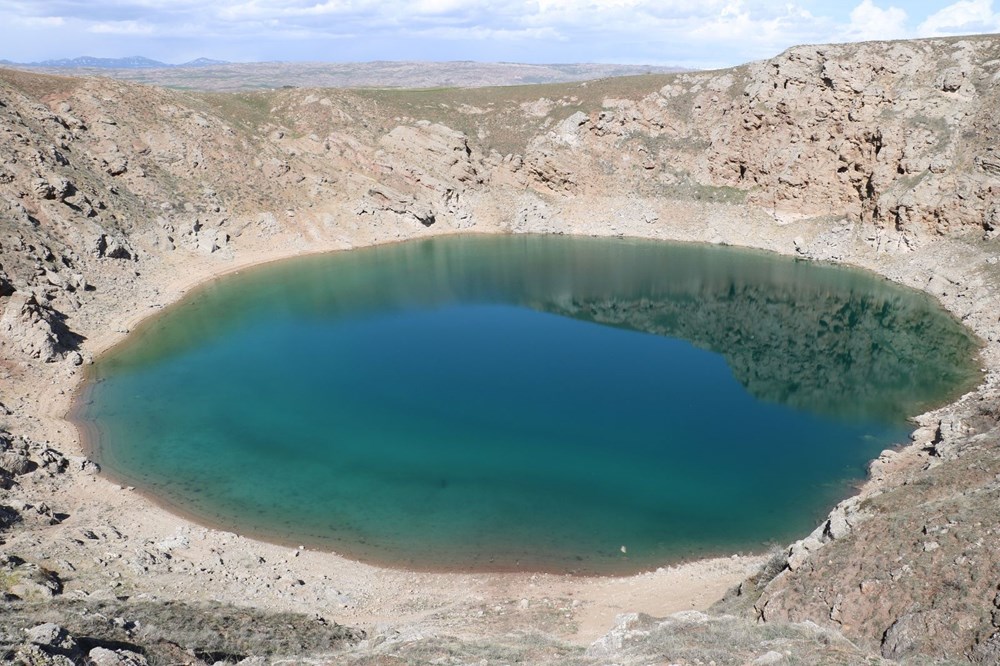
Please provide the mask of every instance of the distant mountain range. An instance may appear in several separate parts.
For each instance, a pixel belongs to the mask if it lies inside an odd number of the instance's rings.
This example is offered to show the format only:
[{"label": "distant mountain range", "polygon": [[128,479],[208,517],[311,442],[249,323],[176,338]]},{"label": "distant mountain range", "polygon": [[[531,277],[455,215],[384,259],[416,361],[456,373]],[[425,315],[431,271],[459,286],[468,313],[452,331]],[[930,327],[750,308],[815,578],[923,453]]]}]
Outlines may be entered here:
[{"label": "distant mountain range", "polygon": [[49,60],[27,63],[18,63],[6,60],[0,60],[0,64],[11,66],[26,67],[70,69],[80,68],[117,69],[146,69],[187,68],[213,66],[229,64],[225,61],[204,58],[200,58],[177,65],[166,63],[141,56],[133,56],[121,58],[100,58],[88,56],[76,57],[78,58]]}]

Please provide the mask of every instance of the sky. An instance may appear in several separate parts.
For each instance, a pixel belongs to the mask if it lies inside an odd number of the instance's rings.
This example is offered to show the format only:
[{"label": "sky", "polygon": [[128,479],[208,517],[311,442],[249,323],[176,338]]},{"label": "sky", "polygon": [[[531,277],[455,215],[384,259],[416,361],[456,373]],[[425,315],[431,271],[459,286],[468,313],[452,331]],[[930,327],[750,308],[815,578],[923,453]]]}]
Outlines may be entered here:
[{"label": "sky", "polygon": [[489,62],[563,63],[580,62],[671,65],[698,68],[730,66],[775,55],[791,45],[1000,32],[1000,8],[991,0],[847,0],[839,3],[814,0],[9,0],[0,0],[0,58],[20,62],[79,56],[118,57],[141,55],[174,64],[202,57],[240,62],[271,61],[471,60]]}]

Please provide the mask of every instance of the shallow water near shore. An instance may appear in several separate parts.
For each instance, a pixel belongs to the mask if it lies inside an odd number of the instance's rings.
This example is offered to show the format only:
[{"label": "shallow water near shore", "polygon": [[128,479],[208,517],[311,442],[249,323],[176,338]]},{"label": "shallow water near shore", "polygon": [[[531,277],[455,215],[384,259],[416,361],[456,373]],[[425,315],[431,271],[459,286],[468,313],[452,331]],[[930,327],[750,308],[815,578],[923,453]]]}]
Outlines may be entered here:
[{"label": "shallow water near shore", "polygon": [[909,435],[906,418],[955,397],[978,382],[974,339],[928,297],[862,272],[727,248],[622,240],[529,236],[456,236],[285,261],[214,281],[144,325],[95,364],[74,416],[90,435],[94,456],[110,473],[200,520],[246,534],[329,549],[368,561],[419,569],[526,570],[623,574],[693,557],[749,550],[802,536],[864,476],[866,462]]}]

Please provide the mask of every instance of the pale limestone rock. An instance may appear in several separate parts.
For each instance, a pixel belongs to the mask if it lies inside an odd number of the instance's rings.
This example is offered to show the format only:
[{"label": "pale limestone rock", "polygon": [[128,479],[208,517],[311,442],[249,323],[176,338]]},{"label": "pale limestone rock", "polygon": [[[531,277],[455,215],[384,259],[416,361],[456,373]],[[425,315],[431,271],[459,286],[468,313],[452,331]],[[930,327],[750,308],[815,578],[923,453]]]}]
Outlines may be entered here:
[{"label": "pale limestone rock", "polygon": [[656,622],[650,617],[640,613],[625,613],[617,616],[614,628],[599,640],[593,643],[587,648],[586,655],[591,658],[607,658],[621,652],[628,643],[648,636]]},{"label": "pale limestone rock", "polygon": [[58,358],[65,346],[64,337],[64,329],[54,313],[47,307],[39,304],[34,295],[18,292],[8,298],[0,323],[0,336],[26,356],[48,362]]},{"label": "pale limestone rock", "polygon": [[377,184],[371,186],[356,210],[360,214],[387,211],[406,217],[411,217],[425,226],[430,226],[443,221],[456,228],[467,226],[473,216],[468,192],[484,182],[482,159],[473,150],[466,136],[443,125],[419,122],[414,125],[400,125],[380,139],[376,158],[383,173]]},{"label": "pale limestone rock", "polygon": [[134,652],[126,650],[113,650],[101,647],[94,647],[88,654],[90,661],[96,666],[147,666],[148,662],[143,656]]},{"label": "pale limestone rock", "polygon": [[68,633],[65,629],[54,623],[45,623],[26,630],[25,629],[26,639],[36,645],[64,650],[73,650],[77,648],[76,642]]}]

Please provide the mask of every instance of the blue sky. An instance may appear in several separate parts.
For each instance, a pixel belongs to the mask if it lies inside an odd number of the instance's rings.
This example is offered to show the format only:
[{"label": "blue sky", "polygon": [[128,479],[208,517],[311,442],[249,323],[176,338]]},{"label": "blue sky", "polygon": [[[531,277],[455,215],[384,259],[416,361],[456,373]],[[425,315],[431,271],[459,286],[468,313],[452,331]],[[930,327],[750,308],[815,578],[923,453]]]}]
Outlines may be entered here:
[{"label": "blue sky", "polygon": [[169,0],[0,0],[0,59],[28,61],[84,55],[107,57],[143,55],[175,64],[201,56],[236,61],[284,60],[335,61],[401,60],[464,60],[530,62],[607,62],[680,65],[694,67],[727,66],[770,56],[794,44],[1000,32],[1000,11],[991,0],[848,0],[844,2],[821,2],[817,0]]}]

